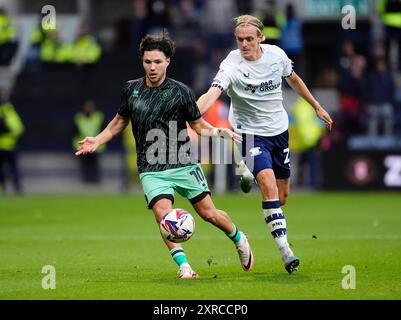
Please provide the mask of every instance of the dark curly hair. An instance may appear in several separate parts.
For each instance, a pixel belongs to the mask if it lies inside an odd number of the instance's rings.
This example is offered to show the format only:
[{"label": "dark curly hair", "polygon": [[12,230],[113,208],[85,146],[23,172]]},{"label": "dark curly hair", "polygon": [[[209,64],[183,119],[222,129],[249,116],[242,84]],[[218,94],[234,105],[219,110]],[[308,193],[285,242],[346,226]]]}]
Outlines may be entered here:
[{"label": "dark curly hair", "polygon": [[175,43],[170,37],[167,31],[163,30],[160,34],[156,35],[146,35],[141,41],[139,49],[139,54],[141,59],[142,59],[145,51],[158,50],[164,53],[167,58],[171,58],[175,52]]}]

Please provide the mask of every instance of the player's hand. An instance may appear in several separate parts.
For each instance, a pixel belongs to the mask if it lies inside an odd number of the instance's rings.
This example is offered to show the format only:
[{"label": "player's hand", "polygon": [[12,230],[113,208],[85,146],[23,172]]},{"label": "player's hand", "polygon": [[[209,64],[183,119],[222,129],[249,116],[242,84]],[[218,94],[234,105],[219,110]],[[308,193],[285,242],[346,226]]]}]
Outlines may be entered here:
[{"label": "player's hand", "polygon": [[94,153],[99,146],[100,145],[96,138],[97,137],[86,137],[86,138],[78,142],[79,144],[79,146],[75,155],[79,156],[80,155],[84,155],[90,153]]},{"label": "player's hand", "polygon": [[328,113],[323,107],[319,106],[320,107],[316,108],[316,113],[318,117],[326,123],[326,126],[329,131],[331,131],[333,123],[333,121]]},{"label": "player's hand", "polygon": [[234,132],[230,129],[226,128],[219,128],[218,131],[218,136],[222,137],[221,138],[234,140],[236,142],[242,142],[242,136],[239,135]]}]

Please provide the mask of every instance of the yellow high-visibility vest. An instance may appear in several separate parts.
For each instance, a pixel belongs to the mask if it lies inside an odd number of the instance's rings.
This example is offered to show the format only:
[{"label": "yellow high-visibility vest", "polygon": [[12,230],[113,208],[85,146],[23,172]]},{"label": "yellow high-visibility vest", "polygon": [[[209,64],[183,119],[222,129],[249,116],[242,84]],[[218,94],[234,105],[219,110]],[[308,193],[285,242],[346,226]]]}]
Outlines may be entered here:
[{"label": "yellow high-visibility vest", "polygon": [[11,19],[7,16],[1,13],[0,18],[0,44],[7,43],[16,38],[16,30],[13,25]]},{"label": "yellow high-visibility vest", "polygon": [[[401,28],[401,12],[396,12],[386,11],[386,8],[388,0],[379,0],[377,3],[377,9],[381,16],[385,25],[392,27],[399,28]],[[401,6],[401,0],[399,0],[400,4],[400,8]]]},{"label": "yellow high-visibility vest", "polygon": [[0,117],[3,118],[5,124],[9,132],[1,133],[0,131],[0,150],[5,150],[10,151],[14,149],[20,136],[24,133],[24,126],[18,114],[15,110],[13,105],[11,103],[8,103],[0,105]]},{"label": "yellow high-visibility vest", "polygon": [[101,48],[93,36],[83,36],[76,40],[73,46],[73,61],[76,62],[90,63],[94,63],[98,61],[101,55]]},{"label": "yellow high-visibility vest", "polygon": [[296,151],[301,151],[306,150],[313,147],[317,145],[324,132],[324,127],[319,121],[314,110],[304,98],[299,98],[296,102],[293,107],[294,124],[292,124],[289,131],[290,133],[290,146],[291,150]]},{"label": "yellow high-visibility vest", "polygon": [[[282,31],[281,30],[283,26],[286,22],[286,17],[280,12],[278,12],[274,17],[274,25],[267,25],[263,28],[262,32],[266,39],[277,40],[281,38]],[[264,20],[264,16],[263,12],[261,12],[257,14],[258,18],[262,21]]]},{"label": "yellow high-visibility vest", "polygon": [[55,61],[59,63],[66,63],[73,62],[74,49],[72,44],[70,43],[63,43],[59,45],[55,54]]},{"label": "yellow high-visibility vest", "polygon": [[264,35],[266,39],[270,39],[277,40],[281,38],[281,29],[277,27],[274,27],[270,26],[268,27],[264,27],[263,31],[262,29],[263,35]]},{"label": "yellow high-visibility vest", "polygon": [[[74,120],[75,124],[78,129],[78,134],[74,137],[73,141],[73,145],[74,149],[77,149],[79,145],[78,142],[88,136],[96,136],[101,131],[103,122],[104,121],[104,117],[103,113],[99,111],[94,111],[91,115],[87,116],[81,112],[77,113]],[[96,152],[103,152],[105,149],[105,143],[98,148]]]},{"label": "yellow high-visibility vest", "polygon": [[54,62],[56,61],[56,57],[59,45],[57,42],[50,39],[45,39],[43,43],[41,44],[40,49],[40,57],[42,61],[49,62]]}]

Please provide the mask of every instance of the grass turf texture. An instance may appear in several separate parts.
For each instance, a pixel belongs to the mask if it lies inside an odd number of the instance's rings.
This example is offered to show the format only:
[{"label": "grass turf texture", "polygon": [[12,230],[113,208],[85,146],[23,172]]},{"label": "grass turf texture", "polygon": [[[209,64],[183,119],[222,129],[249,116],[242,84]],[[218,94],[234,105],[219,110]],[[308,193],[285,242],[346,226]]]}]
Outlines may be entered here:
[{"label": "grass turf texture", "polygon": [[[213,196],[216,206],[229,212],[237,226],[248,234],[255,257],[255,268],[249,273],[243,272],[234,246],[221,231],[202,220],[195,213],[196,229],[193,238],[184,245],[190,264],[201,276],[196,280],[182,280],[177,278],[177,268],[160,237],[151,211],[146,209],[143,195],[82,195],[10,197],[0,199],[0,299],[246,299],[401,299],[401,195],[396,193],[320,193],[316,194],[292,194],[288,203],[284,208],[290,242],[294,251],[301,259],[300,272],[289,276],[283,266],[279,253],[262,217],[260,199],[257,194]],[[44,265],[53,265],[56,269],[56,290],[44,290],[41,286]],[[353,265],[356,270],[356,289],[343,290],[343,265]],[[182,207],[194,212],[188,202],[178,196],[174,207]]]}]

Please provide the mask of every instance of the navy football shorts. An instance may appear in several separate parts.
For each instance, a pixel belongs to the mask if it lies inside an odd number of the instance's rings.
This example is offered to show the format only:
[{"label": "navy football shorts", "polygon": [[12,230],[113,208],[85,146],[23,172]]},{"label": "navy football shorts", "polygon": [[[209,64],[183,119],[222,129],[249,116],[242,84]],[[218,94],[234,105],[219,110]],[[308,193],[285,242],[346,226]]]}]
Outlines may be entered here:
[{"label": "navy football shorts", "polygon": [[276,179],[286,179],[290,177],[290,158],[288,141],[289,141],[288,129],[286,131],[278,135],[269,137],[263,136],[244,134],[242,136],[243,140],[240,149],[243,157],[250,171],[253,173],[254,177],[262,170],[267,168],[272,169],[275,175]]}]

